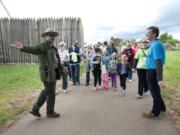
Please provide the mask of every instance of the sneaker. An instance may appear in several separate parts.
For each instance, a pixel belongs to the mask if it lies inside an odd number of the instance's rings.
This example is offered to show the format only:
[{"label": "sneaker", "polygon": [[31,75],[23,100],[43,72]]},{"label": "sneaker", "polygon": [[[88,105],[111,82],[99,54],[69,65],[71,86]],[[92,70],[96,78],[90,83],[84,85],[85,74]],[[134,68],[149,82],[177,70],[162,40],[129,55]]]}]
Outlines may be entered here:
[{"label": "sneaker", "polygon": [[106,87],[104,86],[101,88],[104,90],[106,90]]},{"label": "sneaker", "polygon": [[136,95],[137,99],[141,99],[143,97],[141,95],[137,94]]},{"label": "sneaker", "polygon": [[143,113],[142,116],[146,118],[152,119],[153,118],[158,118],[158,116],[155,116],[153,113],[149,112],[147,113]]},{"label": "sneaker", "polygon": [[122,96],[125,96],[126,95],[126,91],[124,89],[122,92]]},{"label": "sneaker", "polygon": [[144,92],[145,97],[146,96],[149,96],[149,92],[147,91],[148,92]]},{"label": "sneaker", "polygon": [[105,90],[108,90],[110,88],[106,87],[105,86]]},{"label": "sneaker", "polygon": [[68,90],[63,90],[64,93],[68,93]]},{"label": "sneaker", "polygon": [[122,88],[121,93],[121,95],[122,97],[126,95],[125,89],[124,91]]},{"label": "sneaker", "polygon": [[41,113],[40,115],[39,111],[36,111],[32,110],[28,113],[30,113],[34,116],[39,117],[41,117]]},{"label": "sneaker", "polygon": [[129,79],[129,82],[132,82],[132,79]]},{"label": "sneaker", "polygon": [[93,93],[94,92],[97,90],[95,86],[93,89]]},{"label": "sneaker", "polygon": [[108,90],[108,87],[103,86],[103,90]]},{"label": "sneaker", "polygon": [[60,114],[55,112],[49,114],[47,114],[47,117],[52,118],[56,118],[60,117]]},{"label": "sneaker", "polygon": [[67,90],[60,90],[64,93],[67,93],[69,91]]}]

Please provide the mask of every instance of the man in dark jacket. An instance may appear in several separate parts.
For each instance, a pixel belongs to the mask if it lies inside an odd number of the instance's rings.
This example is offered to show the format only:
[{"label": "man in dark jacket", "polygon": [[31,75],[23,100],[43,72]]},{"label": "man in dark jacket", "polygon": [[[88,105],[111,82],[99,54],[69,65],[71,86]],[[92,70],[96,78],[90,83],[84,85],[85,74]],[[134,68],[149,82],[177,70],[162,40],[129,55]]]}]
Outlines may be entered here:
[{"label": "man in dark jacket", "polygon": [[73,45],[68,49],[69,54],[70,58],[69,64],[70,68],[71,75],[73,83],[73,85],[80,85],[80,68],[81,56],[83,56],[83,52],[81,48],[80,49],[78,41],[74,41]]},{"label": "man in dark jacket", "polygon": [[17,49],[19,49],[23,52],[29,53],[32,54],[37,55],[39,56],[40,64],[40,69],[39,67],[41,81],[43,82],[44,86],[44,90],[42,90],[36,102],[33,106],[32,110],[30,113],[37,117],[41,117],[41,115],[39,112],[39,110],[44,103],[47,102],[47,117],[54,118],[56,118],[60,116],[60,114],[55,112],[54,110],[55,100],[55,96],[56,80],[59,79],[62,72],[63,67],[62,66],[60,63],[60,59],[59,57],[57,48],[53,45],[53,43],[55,39],[55,37],[59,35],[59,33],[54,31],[52,28],[48,28],[41,36],[46,40],[44,42],[34,46],[24,46],[22,43],[18,42],[15,41],[11,46]]}]

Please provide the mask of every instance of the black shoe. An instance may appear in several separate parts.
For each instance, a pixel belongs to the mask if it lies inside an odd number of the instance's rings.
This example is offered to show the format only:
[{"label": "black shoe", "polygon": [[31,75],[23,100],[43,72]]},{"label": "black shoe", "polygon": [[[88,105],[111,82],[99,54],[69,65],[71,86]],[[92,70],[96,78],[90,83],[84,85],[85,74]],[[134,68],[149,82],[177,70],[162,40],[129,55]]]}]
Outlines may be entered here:
[{"label": "black shoe", "polygon": [[162,107],[161,110],[161,112],[166,112],[166,107]]},{"label": "black shoe", "polygon": [[37,117],[41,117],[41,113],[40,115],[39,111],[35,111],[33,110],[29,112],[31,113],[31,114]]},{"label": "black shoe", "polygon": [[166,109],[162,109],[161,112],[165,113],[166,111]]},{"label": "black shoe", "polygon": [[49,114],[47,114],[47,117],[52,118],[56,118],[60,117],[60,114],[55,112]]},{"label": "black shoe", "polygon": [[85,86],[89,86],[88,82],[86,85],[85,83]]}]

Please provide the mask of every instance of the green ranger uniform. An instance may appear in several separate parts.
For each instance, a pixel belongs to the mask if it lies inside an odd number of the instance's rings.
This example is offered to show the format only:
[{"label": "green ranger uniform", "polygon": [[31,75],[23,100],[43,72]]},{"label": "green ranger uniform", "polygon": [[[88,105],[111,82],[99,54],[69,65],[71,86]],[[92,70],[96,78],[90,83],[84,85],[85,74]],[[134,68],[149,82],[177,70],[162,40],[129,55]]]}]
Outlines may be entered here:
[{"label": "green ranger uniform", "polygon": [[25,46],[20,50],[23,52],[24,52],[37,55],[39,56],[40,64],[39,70],[40,74],[41,81],[44,83],[44,90],[42,90],[36,102],[33,107],[34,112],[35,111],[39,111],[40,108],[44,103],[47,99],[47,114],[52,114],[54,111],[55,100],[55,96],[56,80],[59,79],[60,79],[60,75],[62,74],[62,70],[63,68],[61,64],[60,63],[60,57],[59,57],[57,48],[52,45],[50,45],[46,40],[45,42],[38,44],[40,45],[30,46]]}]

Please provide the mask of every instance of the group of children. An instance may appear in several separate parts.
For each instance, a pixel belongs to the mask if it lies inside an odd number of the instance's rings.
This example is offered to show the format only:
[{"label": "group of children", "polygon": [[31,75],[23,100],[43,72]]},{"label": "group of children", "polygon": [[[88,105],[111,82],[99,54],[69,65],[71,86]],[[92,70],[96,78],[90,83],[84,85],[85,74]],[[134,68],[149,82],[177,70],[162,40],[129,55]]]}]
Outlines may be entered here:
[{"label": "group of children", "polygon": [[120,79],[121,93],[122,96],[125,96],[126,92],[126,79],[128,76],[128,72],[132,70],[127,57],[125,54],[119,55],[118,54],[114,52],[111,54],[109,54],[106,48],[102,49],[98,47],[97,46],[94,50],[91,46],[88,46],[87,49],[86,54],[87,62],[86,86],[90,85],[89,84],[90,72],[91,70],[94,77],[94,85],[93,90],[94,92],[99,89],[106,90],[110,89],[109,88],[109,83],[111,80],[112,88],[115,91],[117,91],[117,77],[118,75]]}]

